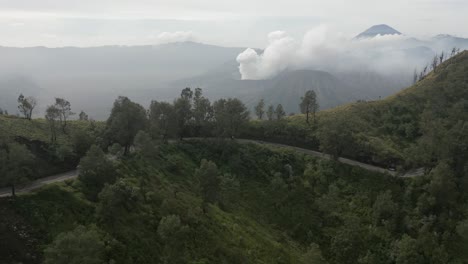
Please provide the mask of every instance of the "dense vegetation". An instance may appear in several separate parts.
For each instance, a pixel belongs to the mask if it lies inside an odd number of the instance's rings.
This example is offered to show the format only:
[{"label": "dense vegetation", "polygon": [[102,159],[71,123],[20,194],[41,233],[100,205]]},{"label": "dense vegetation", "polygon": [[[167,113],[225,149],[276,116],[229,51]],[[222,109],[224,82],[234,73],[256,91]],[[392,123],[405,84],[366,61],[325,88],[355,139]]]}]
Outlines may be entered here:
[{"label": "dense vegetation", "polygon": [[[403,180],[369,172],[328,161],[317,160],[285,150],[273,150],[255,145],[241,145],[228,141],[190,141],[177,144],[161,145],[138,150],[122,160],[110,161],[104,156],[91,149],[88,155],[95,163],[83,165],[85,172],[78,181],[49,186],[36,193],[20,196],[6,204],[10,213],[29,225],[37,239],[30,249],[34,252],[45,247],[44,255],[45,263],[296,263],[463,263],[466,257],[462,248],[467,246],[468,240],[464,215],[465,207],[457,186],[453,184],[449,166],[441,165],[425,178]],[[96,198],[90,194],[88,173],[94,170],[103,170],[99,175],[110,175]],[[21,261],[35,263],[25,255]],[[8,250],[14,250],[9,243]]]},{"label": "dense vegetation", "polygon": [[[9,186],[14,182],[18,184],[25,183],[29,181],[53,174],[62,172],[76,168],[80,158],[84,155],[90,146],[95,143],[101,133],[102,126],[99,122],[85,121],[76,121],[68,122],[68,126],[65,130],[57,129],[54,140],[51,139],[50,123],[43,119],[35,119],[31,120],[14,116],[0,115],[0,165],[0,187]],[[24,169],[20,172],[10,170],[13,160],[19,161],[18,158],[9,157],[10,149],[19,149],[15,146],[21,146],[23,154],[19,155],[19,158],[24,158],[23,165]]]},{"label": "dense vegetation", "polygon": [[345,156],[371,163],[379,164],[384,166],[397,165],[404,167],[422,167],[433,168],[440,160],[451,159],[455,162],[454,167],[463,168],[464,162],[468,159],[467,152],[468,134],[467,130],[468,114],[468,52],[465,51],[437,66],[436,70],[427,75],[413,86],[391,97],[377,101],[362,101],[317,113],[317,126],[308,124],[306,116],[296,115],[277,122],[259,121],[250,123],[250,127],[245,129],[242,137],[259,138],[296,145],[309,146],[339,156]]},{"label": "dense vegetation", "polygon": [[[70,115],[69,105],[59,101],[48,109],[47,121],[2,117],[3,138],[0,155],[2,174],[15,179],[28,174],[28,169],[41,157],[81,157],[78,180],[46,186],[37,192],[0,200],[1,214],[7,216],[0,220],[0,262],[13,263],[278,263],[467,263],[468,256],[464,249],[468,246],[467,194],[468,180],[468,52],[447,61],[412,87],[390,98],[373,102],[362,102],[315,114],[318,103],[311,92],[302,98],[301,109],[306,116],[286,117],[281,105],[265,107],[262,103],[254,110],[261,119],[250,122],[247,108],[238,99],[220,99],[212,104],[202,94],[201,89],[184,89],[180,97],[172,103],[153,101],[148,110],[125,97],[118,97],[106,124],[84,120],[65,123],[64,113]],[[329,161],[319,160],[283,149],[274,149],[252,144],[239,144],[233,139],[238,136],[277,141],[320,149],[335,156],[347,156],[373,163],[427,168],[426,176],[402,180]],[[46,142],[44,150],[69,149],[66,155],[41,155],[29,142]],[[173,140],[187,137],[213,137],[209,139]]]}]

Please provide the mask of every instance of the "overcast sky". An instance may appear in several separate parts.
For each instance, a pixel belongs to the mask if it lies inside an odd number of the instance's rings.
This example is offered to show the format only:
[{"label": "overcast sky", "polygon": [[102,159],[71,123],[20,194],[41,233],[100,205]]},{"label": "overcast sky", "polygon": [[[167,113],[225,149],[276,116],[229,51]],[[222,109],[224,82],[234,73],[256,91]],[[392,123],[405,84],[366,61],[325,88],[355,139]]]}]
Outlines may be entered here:
[{"label": "overcast sky", "polygon": [[319,0],[147,0],[0,0],[0,46],[86,46],[154,44],[175,41],[190,40],[226,46],[263,47],[267,44],[267,34],[272,31],[281,30],[286,31],[293,36],[299,36],[308,30],[320,24],[325,24],[333,29],[351,37],[373,25],[385,23],[408,35],[426,37],[443,33],[464,37],[468,37],[468,0]]}]

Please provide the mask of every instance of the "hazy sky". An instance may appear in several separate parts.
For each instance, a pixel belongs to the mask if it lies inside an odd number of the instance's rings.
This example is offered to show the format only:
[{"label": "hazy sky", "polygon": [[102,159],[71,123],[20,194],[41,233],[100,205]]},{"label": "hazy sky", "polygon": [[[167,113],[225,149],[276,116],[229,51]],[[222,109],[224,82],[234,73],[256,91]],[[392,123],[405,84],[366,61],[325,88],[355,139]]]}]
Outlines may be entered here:
[{"label": "hazy sky", "polygon": [[137,0],[0,0],[0,46],[82,46],[155,44],[164,42],[190,40],[228,46],[264,47],[267,42],[267,34],[272,31],[280,30],[287,31],[291,36],[299,35],[320,24],[325,24],[347,36],[353,36],[372,25],[385,23],[406,34],[421,37],[430,36],[442,33],[468,37],[468,0],[309,0]]}]

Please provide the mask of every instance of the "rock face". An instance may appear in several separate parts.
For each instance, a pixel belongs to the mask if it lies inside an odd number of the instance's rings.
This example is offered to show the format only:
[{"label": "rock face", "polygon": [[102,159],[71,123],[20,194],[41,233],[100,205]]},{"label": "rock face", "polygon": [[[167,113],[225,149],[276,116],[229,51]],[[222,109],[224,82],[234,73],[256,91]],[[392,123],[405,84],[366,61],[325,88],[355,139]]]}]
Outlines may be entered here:
[{"label": "rock face", "polygon": [[375,25],[366,30],[355,37],[356,39],[369,38],[376,37],[374,36],[381,35],[399,35],[403,34],[388,25],[382,24],[380,25]]}]

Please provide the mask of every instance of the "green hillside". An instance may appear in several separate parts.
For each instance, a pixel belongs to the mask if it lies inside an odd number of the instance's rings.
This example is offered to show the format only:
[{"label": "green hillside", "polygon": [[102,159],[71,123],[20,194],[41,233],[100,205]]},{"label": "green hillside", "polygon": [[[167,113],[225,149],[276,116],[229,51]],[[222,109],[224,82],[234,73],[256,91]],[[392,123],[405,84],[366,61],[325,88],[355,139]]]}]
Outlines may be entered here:
[{"label": "green hillside", "polygon": [[[51,140],[50,126],[45,119],[37,119],[29,120],[14,116],[0,115],[0,150],[4,148],[8,144],[14,142],[26,146],[33,156],[28,167],[35,168],[27,173],[27,178],[21,180],[23,183],[31,180],[70,170],[75,168],[80,158],[95,141],[102,128],[102,123],[87,121],[69,121],[65,132],[57,127],[57,139],[54,141]],[[0,187],[7,185],[3,180],[2,175],[0,175]]]},{"label": "green hillside", "polygon": [[[427,178],[416,180],[404,180],[353,168],[330,161],[317,160],[288,150],[268,148],[256,145],[240,145],[227,141],[191,141],[185,143],[154,146],[137,151],[127,158],[117,161],[105,172],[101,167],[108,162],[97,156],[91,157],[100,167],[101,175],[113,175],[96,200],[90,199],[85,170],[78,181],[51,185],[33,193],[20,196],[8,202],[3,200],[0,207],[9,217],[2,219],[2,263],[21,261],[25,263],[61,263],[65,256],[88,263],[419,263],[463,263],[466,257],[459,249],[466,244],[466,221],[463,212],[465,205],[461,201],[461,190],[452,185],[449,166],[441,165]],[[210,189],[207,180],[214,167],[202,165],[204,158],[216,164],[214,175],[219,184],[216,190]],[[206,190],[212,190],[217,194],[207,203]],[[22,226],[18,234],[10,228],[16,225]]]},{"label": "green hillside", "polygon": [[[468,100],[468,51],[445,62],[423,80],[394,96],[378,101],[356,103],[321,112],[307,124],[303,116],[286,117],[277,113],[273,119],[250,121],[247,109],[240,100],[229,98],[211,102],[202,95],[201,89],[184,89],[178,99],[171,103],[153,101],[148,110],[125,97],[117,98],[107,123],[73,121],[52,140],[49,123],[42,120],[29,120],[1,116],[0,175],[33,177],[39,167],[44,173],[59,166],[76,165],[80,159],[78,179],[48,185],[36,191],[0,200],[0,263],[90,263],[155,263],[188,264],[249,263],[411,264],[468,263],[468,229]],[[396,166],[400,169],[425,167],[425,175],[413,178],[399,178],[301,154],[288,149],[236,143],[236,137],[247,137],[320,149],[336,158],[344,156],[383,166]],[[207,137],[211,139],[180,140],[187,137]]]},{"label": "green hillside", "polygon": [[[399,165],[403,167],[433,167],[438,161],[446,158],[455,157],[462,161],[467,159],[468,85],[468,50],[440,64],[436,70],[414,85],[390,97],[376,101],[362,101],[319,112],[317,116],[317,122],[315,126],[306,124],[304,115],[296,115],[276,124],[272,124],[268,122],[254,122],[244,135],[248,137],[263,138],[282,142],[308,146],[330,152],[340,152],[340,155],[371,163],[387,166],[391,164]],[[339,151],[330,145],[341,145]]]}]

